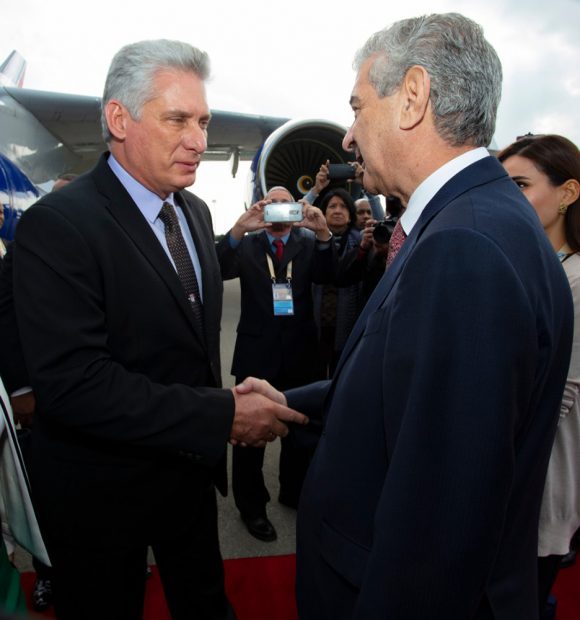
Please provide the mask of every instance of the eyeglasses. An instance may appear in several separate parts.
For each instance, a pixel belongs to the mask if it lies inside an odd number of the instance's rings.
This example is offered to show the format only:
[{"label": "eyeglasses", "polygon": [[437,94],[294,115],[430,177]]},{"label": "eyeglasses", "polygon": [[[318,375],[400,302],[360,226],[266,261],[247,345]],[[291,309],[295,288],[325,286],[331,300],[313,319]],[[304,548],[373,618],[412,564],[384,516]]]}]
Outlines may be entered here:
[{"label": "eyeglasses", "polygon": [[371,215],[371,213],[372,213],[370,209],[359,209],[361,210],[357,210],[356,213],[358,215],[362,214],[366,214]]}]

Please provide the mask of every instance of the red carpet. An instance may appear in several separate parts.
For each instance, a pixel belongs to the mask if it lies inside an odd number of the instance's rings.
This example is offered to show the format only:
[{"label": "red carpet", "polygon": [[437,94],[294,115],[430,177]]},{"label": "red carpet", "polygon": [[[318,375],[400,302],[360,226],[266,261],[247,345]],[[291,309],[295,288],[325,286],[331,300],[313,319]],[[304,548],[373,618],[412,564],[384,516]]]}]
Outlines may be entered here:
[{"label": "red carpet", "polygon": [[[233,559],[224,561],[225,569],[226,591],[237,616],[237,620],[297,620],[297,614],[294,593],[295,571],[295,555],[290,555],[253,558]],[[162,587],[156,567],[152,565],[152,577],[148,580],[145,601],[144,620],[170,620],[163,593]],[[34,573],[23,573],[22,583],[30,609],[30,597],[34,579]],[[39,614],[41,617],[54,618],[54,613]]]},{"label": "red carpet", "polygon": [[580,558],[576,562],[573,566],[559,570],[557,581],[553,589],[553,593],[557,600],[557,620],[580,620]]},{"label": "red carpet", "polygon": [[[297,620],[297,615],[294,596],[295,564],[295,555],[225,560],[226,588],[231,602],[236,612],[238,620]],[[580,620],[580,560],[574,566],[561,570],[553,592],[558,599],[557,620]],[[144,620],[170,620],[156,567],[152,566],[153,576],[148,582],[146,595]],[[24,573],[21,578],[29,602],[34,577],[33,573]],[[46,613],[43,617],[54,618],[54,614]]]}]

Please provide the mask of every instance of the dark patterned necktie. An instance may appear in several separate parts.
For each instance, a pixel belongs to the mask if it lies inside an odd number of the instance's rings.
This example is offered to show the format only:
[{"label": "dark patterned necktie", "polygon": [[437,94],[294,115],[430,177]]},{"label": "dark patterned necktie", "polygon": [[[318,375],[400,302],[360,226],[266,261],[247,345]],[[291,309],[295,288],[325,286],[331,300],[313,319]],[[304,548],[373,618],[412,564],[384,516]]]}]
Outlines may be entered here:
[{"label": "dark patterned necktie", "polygon": [[407,236],[405,232],[402,227],[400,219],[399,219],[396,224],[390,239],[388,252],[386,264],[386,269],[390,266],[394,259],[397,254],[401,248]]},{"label": "dark patterned necktie", "polygon": [[198,283],[193,264],[190,255],[183,237],[177,216],[173,206],[169,202],[164,202],[162,208],[159,213],[159,217],[164,224],[165,230],[165,235],[168,247],[176,267],[177,273],[194,314],[202,330],[204,325],[203,316],[203,310]]},{"label": "dark patterned necktie", "polygon": [[272,243],[275,247],[275,254],[276,258],[279,262],[282,260],[284,248],[284,244],[282,240],[280,239],[274,239]]}]

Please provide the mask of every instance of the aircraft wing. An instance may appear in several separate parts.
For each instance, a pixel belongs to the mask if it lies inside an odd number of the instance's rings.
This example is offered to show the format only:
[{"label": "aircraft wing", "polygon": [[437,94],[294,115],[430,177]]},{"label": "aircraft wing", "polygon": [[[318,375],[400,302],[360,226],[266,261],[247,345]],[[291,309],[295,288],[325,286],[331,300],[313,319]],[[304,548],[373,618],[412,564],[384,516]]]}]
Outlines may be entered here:
[{"label": "aircraft wing", "polygon": [[[11,87],[0,87],[0,151],[13,161],[37,184],[53,179],[60,173],[67,171],[83,172],[91,167],[105,147],[101,137],[100,118],[100,98],[41,91]],[[209,133],[208,150],[204,156],[204,160],[226,160],[233,156],[233,173],[239,159],[251,159],[272,131],[285,123],[288,119],[213,110]]]}]

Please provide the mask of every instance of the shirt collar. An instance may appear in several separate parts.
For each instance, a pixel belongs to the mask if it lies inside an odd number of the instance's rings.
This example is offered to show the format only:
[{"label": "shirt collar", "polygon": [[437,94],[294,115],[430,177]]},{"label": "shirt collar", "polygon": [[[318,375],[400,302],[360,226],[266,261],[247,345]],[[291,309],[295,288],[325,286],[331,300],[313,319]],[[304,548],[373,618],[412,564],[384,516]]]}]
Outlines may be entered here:
[{"label": "shirt collar", "polygon": [[406,209],[400,219],[404,231],[408,236],[418,220],[423,210],[439,190],[453,177],[468,166],[490,155],[485,147],[480,147],[468,151],[458,156],[446,163],[434,172],[421,183],[415,190],[411,196]]},{"label": "shirt collar", "polygon": [[274,241],[274,240],[279,239],[283,241],[284,245],[286,245],[288,241],[290,234],[290,232],[289,232],[281,237],[275,237],[271,235],[268,231],[265,231],[269,241],[270,245],[272,245]]},{"label": "shirt collar", "polygon": [[155,221],[164,202],[168,202],[175,207],[174,194],[169,195],[166,200],[163,200],[139,182],[122,167],[111,153],[108,159],[108,163],[111,169],[125,188],[143,215],[151,224]]}]

